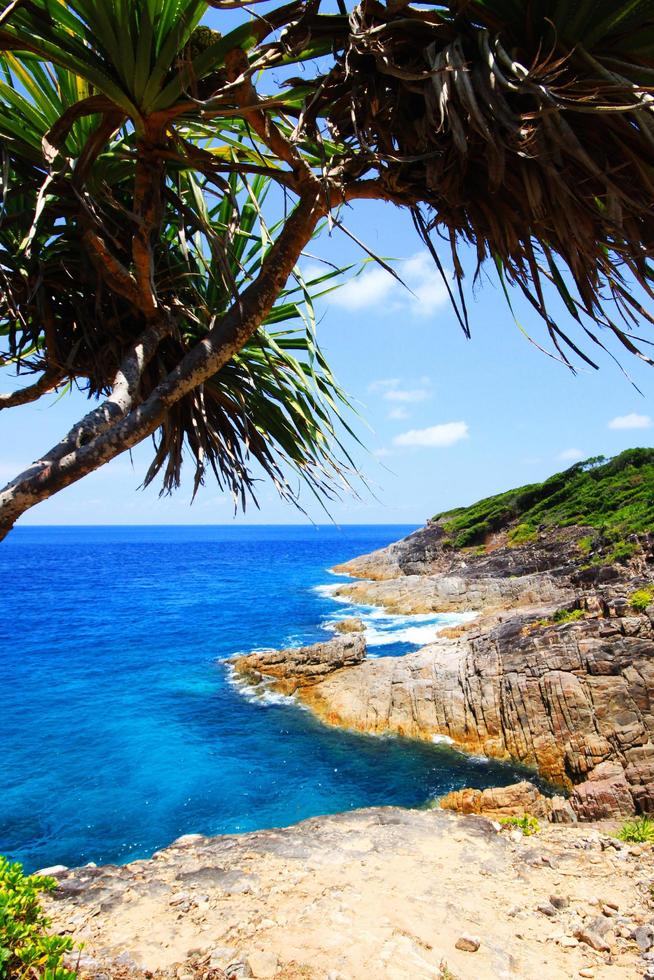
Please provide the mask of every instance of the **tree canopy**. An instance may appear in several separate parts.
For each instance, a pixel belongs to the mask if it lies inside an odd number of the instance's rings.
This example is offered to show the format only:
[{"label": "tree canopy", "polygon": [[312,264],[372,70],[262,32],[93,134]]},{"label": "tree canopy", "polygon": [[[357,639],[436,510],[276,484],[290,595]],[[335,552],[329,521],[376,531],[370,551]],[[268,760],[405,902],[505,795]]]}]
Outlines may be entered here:
[{"label": "tree canopy", "polygon": [[[318,348],[313,327],[313,297],[333,284],[334,269],[306,284],[297,262],[324,222],[340,224],[342,207],[361,198],[390,202],[405,208],[444,278],[462,328],[469,331],[460,249],[472,244],[479,272],[487,263],[500,279],[509,303],[516,288],[541,316],[557,356],[572,367],[576,358],[596,366],[594,351],[611,334],[630,354],[649,360],[654,237],[654,14],[650,3],[607,0],[457,0],[416,3],[371,0],[330,10],[319,0],[295,0],[282,6],[250,0],[11,0],[0,13],[0,135],[2,156],[0,222],[0,364],[32,377],[31,384],[0,397],[0,410],[26,403],[67,385],[77,385],[98,403],[63,439],[0,492],[0,536],[28,509],[151,435],[156,443],[147,481],[161,474],[165,490],[178,485],[184,452],[194,460],[196,488],[209,470],[243,502],[252,488],[251,457],[259,462],[288,496],[294,496],[283,473],[290,462],[320,496],[347,478],[347,454],[338,441],[339,419],[347,419],[347,402]],[[564,301],[565,323],[554,317],[546,299],[553,291]],[[227,25],[221,34],[202,23],[210,6]],[[278,216],[266,224],[262,203],[267,192]]]}]

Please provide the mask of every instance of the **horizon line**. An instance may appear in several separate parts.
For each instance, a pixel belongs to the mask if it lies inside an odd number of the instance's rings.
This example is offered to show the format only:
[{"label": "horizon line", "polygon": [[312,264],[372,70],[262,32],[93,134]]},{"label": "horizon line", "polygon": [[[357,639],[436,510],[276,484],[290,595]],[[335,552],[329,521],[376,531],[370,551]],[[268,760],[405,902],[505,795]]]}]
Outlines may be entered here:
[{"label": "horizon line", "polygon": [[199,523],[177,523],[173,522],[161,523],[138,523],[134,522],[124,523],[117,522],[93,523],[21,523],[14,526],[12,530],[31,528],[41,529],[46,528],[127,527],[238,527],[313,527],[317,528],[330,527],[338,528],[343,527],[390,526],[413,526],[417,524],[426,523],[428,519],[421,521],[372,521],[368,522],[338,521],[327,521],[320,523],[314,521],[298,522],[250,522],[214,523],[203,522]]}]

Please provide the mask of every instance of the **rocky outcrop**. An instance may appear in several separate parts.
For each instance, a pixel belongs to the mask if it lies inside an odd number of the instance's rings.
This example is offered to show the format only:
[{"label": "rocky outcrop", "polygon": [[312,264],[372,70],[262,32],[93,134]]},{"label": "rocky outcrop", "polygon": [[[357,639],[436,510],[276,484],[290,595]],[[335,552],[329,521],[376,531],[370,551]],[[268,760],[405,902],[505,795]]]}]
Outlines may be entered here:
[{"label": "rocky outcrop", "polygon": [[453,791],[439,800],[440,808],[468,815],[481,815],[494,819],[514,816],[519,817],[526,815],[548,819],[553,806],[550,798],[543,795],[534,784],[527,780],[504,787],[494,787],[482,790],[469,788]]},{"label": "rocky outcrop", "polygon": [[366,655],[366,646],[364,638],[357,634],[349,634],[324,643],[297,648],[263,651],[233,658],[231,662],[236,673],[255,684],[270,681],[275,690],[290,696],[301,689],[316,685],[333,673],[362,663]]},{"label": "rocky outcrop", "polygon": [[382,606],[390,612],[406,615],[437,612],[486,611],[547,603],[563,604],[575,595],[566,580],[542,574],[535,574],[517,578],[483,577],[477,578],[458,575],[436,576],[406,575],[396,579],[358,581],[345,583],[338,588],[336,594],[353,602]]},{"label": "rocky outcrop", "polygon": [[336,566],[335,571],[356,577],[380,581],[398,578],[402,576],[461,576],[465,578],[505,578],[546,573],[562,578],[576,570],[583,556],[577,549],[577,542],[592,530],[584,527],[550,528],[537,533],[535,541],[517,546],[510,543],[506,532],[490,535],[485,545],[474,548],[452,549],[443,523],[434,521],[405,538],[386,547]]},{"label": "rocky outcrop", "polygon": [[347,617],[332,624],[333,629],[338,633],[346,634],[351,633],[362,633],[366,630],[364,624],[360,618],[356,617]]},{"label": "rocky outcrop", "polygon": [[353,636],[297,651],[241,658],[236,669],[265,674],[279,690],[293,691],[326,722],[364,732],[390,732],[421,739],[446,736],[464,751],[525,763],[551,782],[572,792],[570,803],[582,819],[600,819],[638,811],[654,812],[654,628],[648,614],[634,614],[623,600],[587,599],[587,618],[559,624],[532,613],[512,613],[490,626],[482,620],[456,639],[438,638],[434,643],[406,656],[364,660],[363,638]]},{"label": "rocky outcrop", "polygon": [[585,826],[555,827],[543,822],[537,835],[523,838],[516,830],[495,831],[489,820],[433,810],[380,808],[316,818],[289,828],[217,837],[187,835],[149,859],[122,866],[88,867],[60,872],[58,892],[46,899],[55,930],[68,933],[85,947],[70,958],[83,980],[238,980],[245,977],[291,980],[429,980],[453,976],[477,980],[532,980],[537,977],[555,980],[592,976],[599,980],[625,980],[642,976],[647,963],[642,957],[654,944],[649,888],[654,870],[652,848],[626,846],[606,832]]}]

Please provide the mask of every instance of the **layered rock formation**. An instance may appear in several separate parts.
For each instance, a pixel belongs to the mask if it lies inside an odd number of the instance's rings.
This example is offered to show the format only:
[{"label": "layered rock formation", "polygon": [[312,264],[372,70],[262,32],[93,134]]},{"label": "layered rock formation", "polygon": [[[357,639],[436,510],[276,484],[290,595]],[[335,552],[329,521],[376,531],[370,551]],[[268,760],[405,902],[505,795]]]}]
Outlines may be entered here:
[{"label": "layered rock formation", "polygon": [[[568,562],[561,548],[575,539],[576,529],[562,531],[548,549],[541,543],[513,549],[500,544],[485,555],[474,555],[464,569],[460,553],[452,557],[439,549],[440,529],[430,527],[382,551],[347,564],[347,571],[377,574],[374,579],[347,583],[340,589],[355,601],[374,603],[402,613],[478,608],[478,620],[442,634],[434,643],[406,656],[365,660],[362,637],[353,636],[312,647],[239,659],[236,670],[267,678],[276,689],[297,695],[325,722],[364,732],[391,733],[422,739],[445,736],[465,751],[522,762],[571,794],[570,803],[580,819],[597,819],[654,810],[654,606],[648,614],[634,612],[626,598],[639,582],[625,570],[598,569],[591,589],[579,587],[578,561]],[[551,570],[512,575],[508,571],[530,569],[547,554]],[[613,580],[611,587],[596,588],[601,580]],[[433,575],[435,565],[449,574]],[[430,574],[413,574],[416,566]]]},{"label": "layered rock formation", "polygon": [[349,582],[338,587],[336,595],[356,603],[382,606],[389,611],[405,615],[439,612],[486,611],[507,609],[520,605],[549,603],[562,604],[572,599],[574,594],[570,583],[562,577],[558,579],[548,574],[539,573],[516,577],[486,577],[455,575],[433,576],[408,575],[393,579],[379,579]]}]

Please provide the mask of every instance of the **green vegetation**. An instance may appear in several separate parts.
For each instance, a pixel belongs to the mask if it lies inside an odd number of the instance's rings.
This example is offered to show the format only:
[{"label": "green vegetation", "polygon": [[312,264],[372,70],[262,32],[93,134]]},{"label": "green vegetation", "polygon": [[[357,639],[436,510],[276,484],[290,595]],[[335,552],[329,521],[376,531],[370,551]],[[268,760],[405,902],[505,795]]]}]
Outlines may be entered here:
[{"label": "green vegetation", "polygon": [[71,938],[48,935],[50,921],[41,908],[39,897],[40,892],[53,890],[58,886],[54,878],[24,875],[21,864],[11,863],[0,855],[0,980],[38,980],[75,980],[78,974],[63,967],[62,963],[63,955],[74,948]]},{"label": "green vegetation", "polygon": [[539,832],[540,828],[538,819],[528,814],[521,817],[513,816],[501,818],[499,822],[504,827],[510,827],[518,829],[522,832],[523,836],[531,836]]},{"label": "green vegetation", "polygon": [[562,624],[577,621],[584,618],[585,612],[581,609],[570,610],[562,609],[555,612],[552,618],[553,623],[558,624]]},{"label": "green vegetation", "polygon": [[538,538],[538,534],[536,530],[531,528],[528,524],[522,523],[508,532],[508,539],[510,544],[519,545],[535,542]]},{"label": "green vegetation", "polygon": [[630,597],[629,603],[633,609],[639,612],[644,612],[654,600],[654,586],[636,590]]},{"label": "green vegetation", "polygon": [[594,528],[597,533],[582,538],[578,545],[583,555],[599,549],[601,563],[627,560],[636,551],[636,544],[627,540],[629,535],[651,531],[654,527],[654,448],[634,448],[626,451],[608,461],[600,456],[578,463],[540,483],[528,485],[479,501],[471,506],[440,513],[434,519],[442,522],[454,548],[461,548],[481,544],[489,534],[519,523],[509,529],[509,542],[515,545],[524,544],[536,539],[539,528],[578,526]]},{"label": "green vegetation", "polygon": [[529,624],[524,628],[528,632],[537,627],[547,627],[579,621],[585,617],[585,612],[581,609],[575,609],[569,610],[564,608],[558,610],[550,617],[539,618]]},{"label": "green vegetation", "polygon": [[641,816],[625,822],[618,832],[617,837],[623,841],[633,843],[654,843],[654,819],[647,816]]}]

